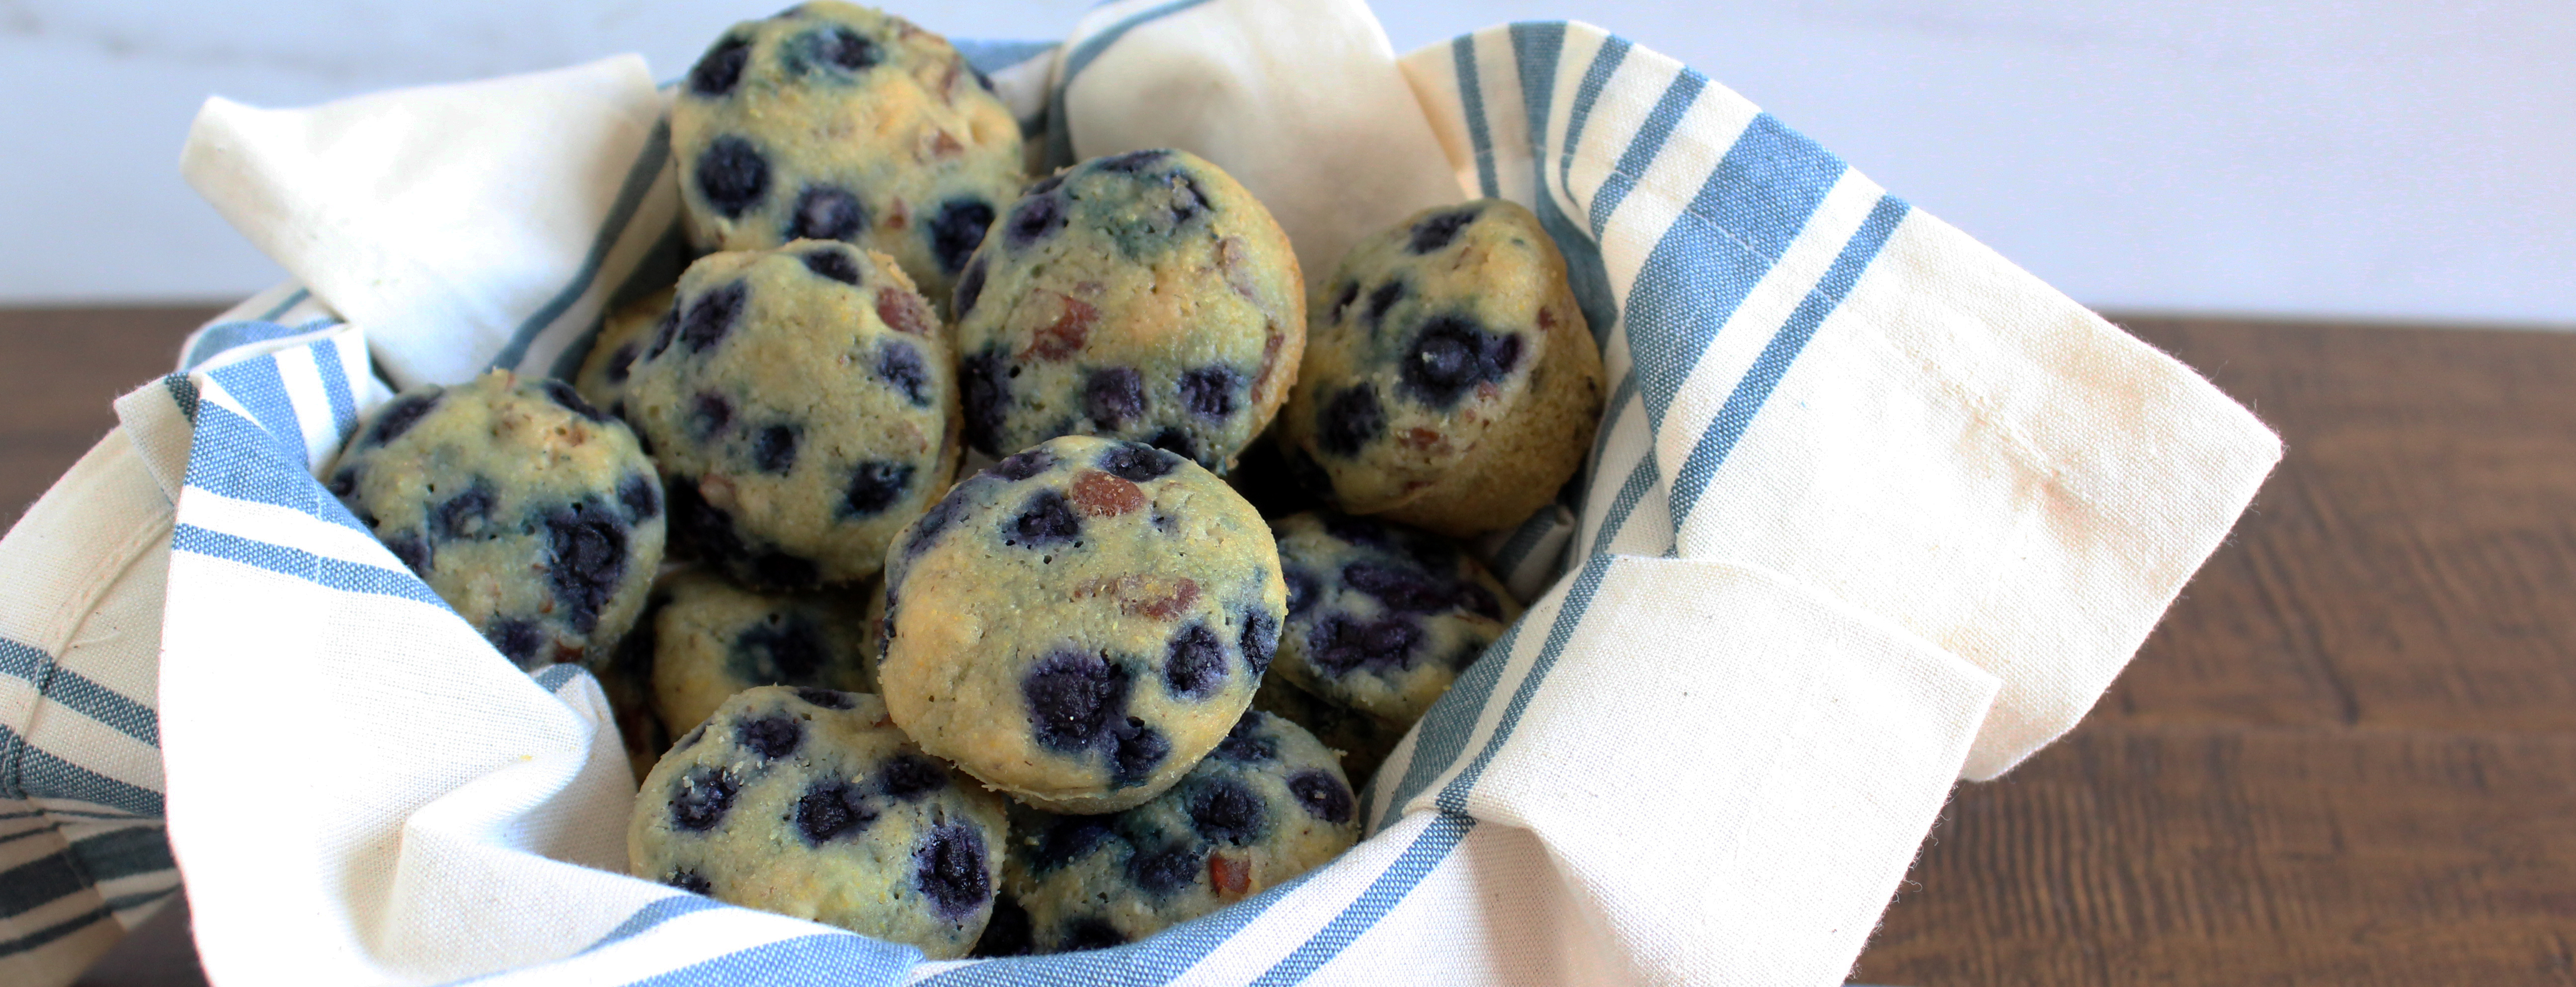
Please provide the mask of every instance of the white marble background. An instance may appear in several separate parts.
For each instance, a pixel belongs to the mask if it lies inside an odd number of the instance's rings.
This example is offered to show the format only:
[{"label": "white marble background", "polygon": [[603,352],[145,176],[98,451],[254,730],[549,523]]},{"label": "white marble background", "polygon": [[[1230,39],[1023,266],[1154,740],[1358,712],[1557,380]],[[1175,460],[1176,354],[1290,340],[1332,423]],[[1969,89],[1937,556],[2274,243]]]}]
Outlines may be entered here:
[{"label": "white marble background", "polygon": [[[1580,18],[1690,62],[1811,135],[1899,194],[1960,226],[2086,303],[2114,309],[2576,325],[2576,6],[2565,0],[2163,0],[1696,0],[1380,0],[1379,12],[1400,51],[1504,20]],[[0,1],[0,304],[231,299],[280,276],[180,182],[176,154],[197,103],[210,92],[261,105],[300,105],[380,88],[531,70],[639,49],[662,77],[678,74],[727,22],[766,14],[785,0],[283,0],[254,4],[82,0]],[[960,37],[1060,36],[1084,5],[1050,0],[879,0],[928,26]]]}]

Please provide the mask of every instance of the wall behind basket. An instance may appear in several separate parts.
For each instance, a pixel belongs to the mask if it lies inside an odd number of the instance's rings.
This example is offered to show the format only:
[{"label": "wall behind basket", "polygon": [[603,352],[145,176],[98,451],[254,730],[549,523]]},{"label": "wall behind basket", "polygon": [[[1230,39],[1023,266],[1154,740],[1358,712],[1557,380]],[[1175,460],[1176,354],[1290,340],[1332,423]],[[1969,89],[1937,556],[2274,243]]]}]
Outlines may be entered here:
[{"label": "wall behind basket", "polygon": [[[1967,230],[2088,304],[2113,309],[2576,326],[2576,76],[2564,61],[2576,44],[2576,8],[2555,0],[2428,4],[2406,0],[2175,0],[2154,4],[2083,0],[2035,5],[2011,0],[1381,0],[1378,10],[1399,50],[1504,20],[1579,17],[1690,62],[1824,142],[1895,191]],[[298,105],[380,88],[521,71],[639,49],[663,77],[678,73],[726,22],[769,13],[779,0],[568,0],[564,2],[279,0],[251,5],[102,0],[0,1],[0,273],[0,305],[209,301],[239,296],[279,276],[178,180],[175,155],[197,101],[210,92],[265,105]],[[890,0],[891,8],[955,36],[1049,36],[1070,28],[1084,0]]]}]

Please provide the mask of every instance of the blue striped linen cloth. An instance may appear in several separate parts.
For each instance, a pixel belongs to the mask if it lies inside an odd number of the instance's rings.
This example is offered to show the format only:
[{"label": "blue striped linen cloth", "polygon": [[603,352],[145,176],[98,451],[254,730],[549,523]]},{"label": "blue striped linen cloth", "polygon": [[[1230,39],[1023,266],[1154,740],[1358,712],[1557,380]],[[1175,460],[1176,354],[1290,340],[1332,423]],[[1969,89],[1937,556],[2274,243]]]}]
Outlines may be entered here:
[{"label": "blue striped linen cloth", "polygon": [[[1347,182],[1349,172],[1428,163],[1461,194],[1505,196],[1533,207],[1563,250],[1616,388],[1579,495],[1484,546],[1533,606],[1412,732],[1361,798],[1369,837],[1333,865],[1136,945],[1059,957],[926,964],[913,950],[620,877],[633,784],[596,682],[570,666],[517,673],[361,528],[312,477],[389,382],[460,378],[488,364],[555,372],[576,363],[601,310],[677,264],[671,164],[658,96],[634,59],[283,113],[209,105],[187,152],[191,180],[298,279],[249,300],[189,340],[178,372],[117,402],[121,425],[0,543],[0,740],[0,981],[58,985],[166,898],[185,869],[202,960],[213,981],[362,983],[1835,983],[1848,970],[1956,777],[1991,778],[2073,725],[2224,533],[2279,455],[2277,439],[2205,382],[1877,186],[1743,99],[1670,60],[1580,23],[1512,24],[1394,58],[1361,4],[1179,0],[1098,7],[1063,46],[962,43],[1021,115],[1040,165],[1151,144],[1186,145],[1237,172],[1275,208],[1329,180],[1386,210],[1422,193],[1419,181]],[[367,188],[370,162],[452,195],[479,171],[516,193],[407,206],[296,197],[299,178]],[[1267,81],[1286,51],[1327,82],[1231,85],[1214,101],[1147,102],[1181,70]],[[1230,139],[1229,119],[1309,120],[1316,163],[1228,160],[1279,138]],[[426,134],[387,150],[334,140],[392,115],[459,139],[444,159]],[[588,119],[536,158],[522,135],[477,125],[477,111],[544,131],[550,113]],[[1281,216],[1301,249],[1394,217]],[[1386,146],[1334,145],[1356,127]]]}]

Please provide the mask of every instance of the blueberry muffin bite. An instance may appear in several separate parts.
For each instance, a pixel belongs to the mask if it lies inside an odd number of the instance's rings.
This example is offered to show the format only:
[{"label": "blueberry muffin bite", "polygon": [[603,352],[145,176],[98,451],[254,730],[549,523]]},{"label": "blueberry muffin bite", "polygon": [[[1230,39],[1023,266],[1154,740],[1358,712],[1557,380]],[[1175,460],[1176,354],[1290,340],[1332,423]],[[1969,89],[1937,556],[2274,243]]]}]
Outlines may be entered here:
[{"label": "blueberry muffin bite", "polygon": [[701,258],[680,278],[674,319],[662,324],[630,371],[625,400],[628,419],[649,443],[670,492],[674,537],[683,547],[746,584],[770,590],[862,581],[880,568],[889,538],[944,491],[958,456],[953,362],[932,314],[900,270],[883,258],[837,242],[799,241],[775,250],[720,253]]},{"label": "blueberry muffin bite", "polygon": [[930,752],[1031,805],[1062,812],[1097,813],[1126,809],[1159,795],[1222,739],[1242,714],[1273,655],[1287,598],[1275,548],[1256,513],[1216,477],[1184,458],[1137,443],[1065,436],[1014,455],[961,482],[897,540],[887,560],[886,650],[877,675],[895,722]]},{"label": "blueberry muffin bite", "polygon": [[552,663],[604,661],[637,617],[664,551],[664,493],[628,426],[596,410],[562,381],[525,379],[498,369],[464,385],[406,390],[362,420],[325,474],[327,486],[366,528],[505,655],[524,669]]},{"label": "blueberry muffin bite", "polygon": [[688,236],[700,250],[761,250],[799,239],[843,240],[889,255],[927,294],[944,305],[952,285],[998,213],[1024,179],[1019,124],[982,78],[945,39],[894,15],[845,3],[815,0],[767,19],[736,24],[721,36],[681,80],[670,116]]},{"label": "blueberry muffin bite", "polygon": [[1148,150],[1090,160],[1031,185],[1004,215],[961,277],[953,301],[969,444],[996,457],[1060,435],[1094,435],[1147,442],[1222,472],[1275,415],[1301,356],[1306,329],[1301,274],[1287,238],[1267,210],[1224,171],[1185,151]]},{"label": "blueberry muffin bite", "polygon": [[816,921],[881,939],[914,945],[932,959],[957,958],[973,945],[991,914],[1007,823],[1004,803],[917,748],[887,720],[877,696],[769,685],[729,698],[706,722],[679,739],[644,780],[628,830],[629,873],[740,906]]},{"label": "blueberry muffin bite", "polygon": [[673,318],[674,288],[664,288],[636,299],[607,314],[573,381],[574,387],[592,405],[620,418],[625,417],[622,398],[633,364],[664,321]]},{"label": "blueberry muffin bite", "polygon": [[1336,754],[1353,789],[1364,788],[1402,739],[1407,727],[1323,699],[1296,686],[1284,675],[1265,676],[1251,707],[1301,726]]},{"label": "blueberry muffin bite", "polygon": [[1281,426],[1292,466],[1320,480],[1343,510],[1388,518],[1457,537],[1517,524],[1551,500],[1581,465],[1600,416],[1604,377],[1598,348],[1571,293],[1562,256],[1528,210],[1508,201],[1487,199],[1426,211],[1355,245],[1311,300],[1308,348]]},{"label": "blueberry muffin bite", "polygon": [[674,575],[662,591],[668,598],[655,615],[655,650],[651,674],[655,708],[663,725],[674,735],[693,729],[727,698],[753,686],[780,685],[871,693],[875,691],[860,598],[845,592],[765,594],[740,589],[701,569]]},{"label": "blueberry muffin bite", "polygon": [[1312,511],[1273,522],[1288,593],[1288,611],[1275,672],[1296,686],[1329,702],[1383,719],[1401,729],[1410,726],[1520,613],[1522,608],[1484,567],[1455,545],[1439,537],[1375,519]]},{"label": "blueberry muffin bite", "polygon": [[656,643],[655,624],[659,608],[667,602],[668,574],[654,582],[643,610],[631,629],[619,639],[607,660],[591,667],[607,700],[629,759],[633,778],[640,782],[670,746],[674,733],[666,728],[655,708],[652,678]]},{"label": "blueberry muffin bite", "polygon": [[1012,838],[1002,873],[1006,897],[1025,913],[1029,951],[1047,953],[1119,945],[1207,913],[1287,881],[1333,858],[1355,842],[1359,828],[1353,791],[1332,753],[1302,728],[1279,717],[1253,710],[1245,715],[1217,748],[1172,788],[1152,801],[1113,815],[1063,816],[1023,809],[1013,811]]}]

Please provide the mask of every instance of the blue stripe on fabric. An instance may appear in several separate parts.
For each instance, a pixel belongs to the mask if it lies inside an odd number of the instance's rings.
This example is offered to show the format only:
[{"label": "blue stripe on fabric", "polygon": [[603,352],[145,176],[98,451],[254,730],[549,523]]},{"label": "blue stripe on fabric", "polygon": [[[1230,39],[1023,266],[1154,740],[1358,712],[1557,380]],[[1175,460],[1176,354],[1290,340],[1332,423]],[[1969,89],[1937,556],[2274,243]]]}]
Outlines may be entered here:
[{"label": "blue stripe on fabric", "polygon": [[[589,945],[553,965],[561,966],[581,957],[643,934],[669,921],[697,912],[735,907],[699,895],[691,894],[677,894],[656,900],[638,909],[618,925]],[[501,970],[488,974],[446,983],[441,987],[463,987],[526,972],[525,968]]]},{"label": "blue stripe on fabric", "polygon": [[1225,909],[1166,929],[1147,940],[1104,950],[1036,957],[995,959],[945,972],[927,979],[919,987],[1150,987],[1167,983],[1181,975],[1316,873],[1312,870]]},{"label": "blue stripe on fabric", "polygon": [[489,366],[497,368],[517,369],[531,343],[589,290],[607,256],[619,240],[670,158],[670,132],[667,118],[656,123],[636,157],[580,268],[558,294],[523,321]]},{"label": "blue stripe on fabric", "polygon": [[259,317],[260,321],[273,322],[310,297],[310,291],[306,288],[300,286],[267,312]]},{"label": "blue stripe on fabric", "polygon": [[1706,77],[1686,69],[1670,82],[1594,195],[1587,223],[1596,239],[1604,234],[1608,220],[1658,155],[1686,112],[1707,86]]},{"label": "blue stripe on fabric", "polygon": [[[1418,726],[1412,755],[1387,804],[1389,811],[1399,811],[1458,761],[1508,665],[1522,628],[1528,623],[1526,618],[1514,622],[1482,655],[1454,680],[1452,685],[1425,714]],[[1370,833],[1384,826],[1385,819],[1369,820]],[[1381,769],[1372,784],[1385,778],[1387,772]]]},{"label": "blue stripe on fabric", "polygon": [[215,324],[201,331],[182,359],[181,369],[193,369],[229,350],[239,347],[294,336],[306,330],[302,328],[281,325],[265,319],[257,321],[238,321]]},{"label": "blue stripe on fabric", "polygon": [[222,385],[227,393],[249,411],[261,429],[273,439],[276,447],[292,451],[296,465],[310,470],[310,454],[303,440],[304,432],[274,358],[260,358],[224,366],[208,373],[209,377]]},{"label": "blue stripe on fabric", "polygon": [[1358,898],[1321,929],[1253,982],[1256,987],[1277,987],[1299,983],[1375,925],[1390,910],[1399,903],[1472,831],[1478,821],[1465,815],[1444,813],[1434,820]]},{"label": "blue stripe on fabric", "polygon": [[1468,126],[1479,178],[1480,197],[1491,198],[1501,196],[1477,63],[1475,35],[1462,35],[1452,40],[1453,65],[1464,116]]},{"label": "blue stripe on fabric", "polygon": [[1073,163],[1072,135],[1065,103],[1070,86],[1091,64],[1128,32],[1143,25],[1205,4],[1210,0],[1175,0],[1137,13],[1084,39],[1065,54],[1059,82],[1052,91],[1047,112],[1047,147],[1044,167],[1050,169]]},{"label": "blue stripe on fabric", "polygon": [[280,460],[281,454],[271,447],[275,441],[268,431],[220,405],[206,404],[204,417],[197,428],[183,485],[225,497],[283,507],[363,532],[369,531],[335,498],[330,496],[303,470]]},{"label": "blue stripe on fabric", "polygon": [[140,818],[160,818],[164,815],[163,796],[157,792],[100,774],[25,742],[16,732],[0,724],[0,797],[19,799],[36,798],[72,800],[115,809]]},{"label": "blue stripe on fabric", "polygon": [[175,884],[173,886],[154,891],[129,894],[107,899],[105,903],[106,909],[112,912],[121,912],[168,897],[180,890],[180,886]]},{"label": "blue stripe on fabric", "polygon": [[1580,624],[1614,560],[1612,556],[1596,554],[1587,561],[1570,588],[1541,649],[1505,707],[1500,721],[1475,758],[1462,769],[1434,800],[1444,812],[1465,815],[1468,795],[1487,766],[1512,736],[1522,715],[1562,654],[1576,627]]},{"label": "blue stripe on fabric", "polygon": [[692,253],[680,215],[675,212],[671,222],[661,236],[646,251],[619,286],[604,299],[598,317],[573,341],[560,352],[549,375],[569,381],[577,377],[581,367],[587,360],[608,317],[636,299],[674,284],[691,261]]},{"label": "blue stripe on fabric", "polygon": [[666,922],[696,912],[729,907],[710,898],[694,894],[679,894],[652,902],[641,909],[580,952],[587,954],[641,934]]},{"label": "blue stripe on fabric", "polygon": [[952,40],[952,45],[973,68],[988,75],[1014,67],[1046,53],[1058,46],[1057,42],[1039,41],[971,40]]},{"label": "blue stripe on fabric", "polygon": [[335,590],[400,598],[444,608],[448,606],[414,574],[318,555],[313,553],[183,523],[173,533],[173,549],[244,564],[304,580]]},{"label": "blue stripe on fabric", "polygon": [[1558,525],[1558,518],[1551,504],[1525,520],[1492,558],[1493,568],[1505,574],[1516,572],[1529,553]]},{"label": "blue stripe on fabric", "polygon": [[572,664],[558,664],[548,666],[535,672],[532,677],[541,688],[551,693],[558,691],[567,683],[586,672],[581,666]]},{"label": "blue stripe on fabric", "polygon": [[1651,453],[1638,462],[1614,494],[1603,524],[1590,543],[1591,552],[1596,556],[1608,552],[1610,546],[1622,531],[1637,505],[1661,476],[1655,458]]},{"label": "blue stripe on fabric", "polygon": [[355,430],[357,415],[354,394],[338,345],[324,341],[313,346],[311,350],[333,417],[335,434],[344,438]]},{"label": "blue stripe on fabric", "polygon": [[170,394],[174,403],[186,419],[193,422],[197,415],[199,395],[196,385],[184,373],[174,373],[164,376],[163,381],[164,387]]},{"label": "blue stripe on fabric", "polygon": [[156,711],[62,666],[43,650],[10,639],[0,638],[0,674],[31,682],[42,697],[154,747],[159,747]]},{"label": "blue stripe on fabric", "polygon": [[1524,102],[1533,180],[1532,209],[1566,263],[1568,282],[1596,347],[1606,343],[1619,311],[1596,240],[1563,212],[1549,186],[1545,145],[1566,27],[1563,22],[1511,25],[1510,29]]},{"label": "blue stripe on fabric", "polygon": [[821,984],[849,987],[897,984],[922,955],[917,948],[880,941],[849,933],[825,933],[788,939],[742,950],[633,982],[632,987],[753,987],[760,984],[787,987]]},{"label": "blue stripe on fabric", "polygon": [[1673,525],[1677,532],[1712,477],[1823,320],[1838,306],[1909,212],[1908,204],[1891,196],[1882,196],[1818,283],[1810,291],[1737,384],[1674,478],[1671,497]]},{"label": "blue stripe on fabric", "polygon": [[59,831],[61,823],[48,823],[48,824],[27,830],[0,836],[0,845],[26,838],[51,834]]},{"label": "blue stripe on fabric", "polygon": [[1690,205],[1650,253],[1631,292],[1627,312],[1627,338],[1651,425],[1660,430],[1666,410],[1720,328],[1806,225],[1845,168],[1841,161],[1765,113],[1752,120],[1712,171]]},{"label": "blue stripe on fabric", "polygon": [[97,923],[112,918],[111,909],[101,907],[14,940],[0,942],[0,961],[17,954],[33,951],[65,937],[80,932]]},{"label": "blue stripe on fabric", "polygon": [[1583,136],[1590,117],[1609,81],[1623,62],[1632,45],[1624,38],[1606,37],[1586,69],[1569,110],[1566,134],[1559,154],[1558,175],[1560,187],[1570,187],[1571,164],[1582,144]]}]

